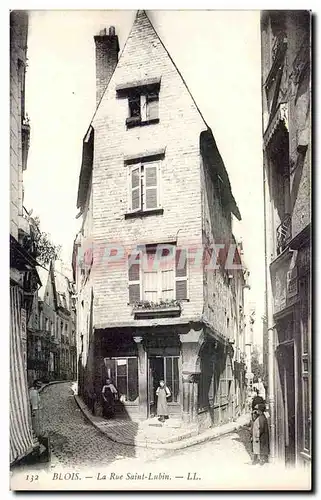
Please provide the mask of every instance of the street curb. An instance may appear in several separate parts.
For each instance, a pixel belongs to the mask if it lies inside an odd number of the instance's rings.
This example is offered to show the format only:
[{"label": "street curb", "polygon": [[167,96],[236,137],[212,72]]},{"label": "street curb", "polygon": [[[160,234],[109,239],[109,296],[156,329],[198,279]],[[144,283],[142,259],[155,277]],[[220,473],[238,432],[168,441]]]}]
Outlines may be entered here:
[{"label": "street curb", "polygon": [[41,386],[38,390],[38,392],[42,392],[45,388],[51,385],[62,383],[70,383],[74,381],[66,380],[59,380],[57,381],[52,381],[48,383]]},{"label": "street curb", "polygon": [[184,439],[181,435],[177,442],[161,443],[149,443],[133,439],[117,438],[108,433],[99,426],[93,419],[93,417],[85,404],[78,395],[74,394],[74,398],[80,410],[88,421],[100,432],[114,442],[130,446],[134,446],[152,449],[174,450],[178,450],[213,440],[237,430],[247,425],[250,421],[250,414],[239,417],[239,422],[236,422],[224,424],[218,427],[211,428],[199,434]]}]

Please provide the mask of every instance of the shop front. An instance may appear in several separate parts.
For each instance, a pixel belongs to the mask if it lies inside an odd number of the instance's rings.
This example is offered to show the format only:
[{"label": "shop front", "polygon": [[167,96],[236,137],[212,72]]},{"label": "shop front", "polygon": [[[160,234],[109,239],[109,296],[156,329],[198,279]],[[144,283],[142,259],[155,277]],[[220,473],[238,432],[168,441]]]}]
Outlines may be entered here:
[{"label": "shop front", "polygon": [[157,401],[156,390],[163,379],[171,394],[168,400],[169,416],[180,416],[181,412],[182,372],[181,351],[179,335],[174,333],[170,335],[165,331],[159,333],[143,331],[139,336],[136,331],[134,336],[131,332],[117,335],[113,333],[101,333],[97,343],[95,392],[100,393],[107,378],[111,379],[117,389],[119,398],[116,404],[116,417],[142,420],[155,417],[157,413]]}]

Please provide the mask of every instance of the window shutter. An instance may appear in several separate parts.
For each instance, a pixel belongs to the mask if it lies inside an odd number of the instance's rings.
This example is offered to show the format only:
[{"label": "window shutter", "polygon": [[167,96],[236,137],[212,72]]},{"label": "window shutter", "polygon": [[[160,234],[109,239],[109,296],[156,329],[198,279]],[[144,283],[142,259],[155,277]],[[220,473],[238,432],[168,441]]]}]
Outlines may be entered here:
[{"label": "window shutter", "polygon": [[141,169],[140,165],[135,165],[130,169],[128,174],[129,176],[129,211],[139,211],[141,208]]},{"label": "window shutter", "polygon": [[176,266],[175,264],[176,278],[176,300],[185,300],[188,298],[187,287],[187,254],[185,249],[176,249],[176,254],[175,258]]},{"label": "window shutter", "polygon": [[140,97],[140,102],[141,118],[142,122],[146,121],[147,119],[147,99],[146,95],[142,94]]},{"label": "window shutter", "polygon": [[149,94],[147,97],[147,120],[151,120],[158,119],[159,117],[159,103],[158,94],[154,93],[156,94]]},{"label": "window shutter", "polygon": [[158,171],[158,163],[153,163],[144,165],[144,177],[145,201],[144,205],[146,210],[150,209],[154,209],[158,207],[158,176],[159,178]]},{"label": "window shutter", "polygon": [[137,301],[140,301],[140,258],[138,255],[134,261],[132,259],[130,254],[128,260],[128,270],[129,292],[129,303],[131,304]]}]

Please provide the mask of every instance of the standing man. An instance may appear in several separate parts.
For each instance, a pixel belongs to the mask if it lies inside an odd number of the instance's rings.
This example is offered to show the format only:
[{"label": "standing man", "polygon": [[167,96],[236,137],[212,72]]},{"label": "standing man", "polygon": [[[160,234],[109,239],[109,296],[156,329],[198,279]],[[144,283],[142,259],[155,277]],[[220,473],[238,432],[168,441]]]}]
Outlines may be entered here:
[{"label": "standing man", "polygon": [[32,427],[37,437],[41,434],[40,419],[41,402],[40,397],[38,390],[38,385],[37,381],[38,380],[34,381],[32,387],[30,388],[29,395],[31,408],[32,422]]},{"label": "standing man", "polygon": [[268,462],[269,450],[269,433],[267,420],[264,413],[265,409],[265,404],[257,404],[253,412],[252,435],[253,457],[253,464],[258,464],[263,465]]}]

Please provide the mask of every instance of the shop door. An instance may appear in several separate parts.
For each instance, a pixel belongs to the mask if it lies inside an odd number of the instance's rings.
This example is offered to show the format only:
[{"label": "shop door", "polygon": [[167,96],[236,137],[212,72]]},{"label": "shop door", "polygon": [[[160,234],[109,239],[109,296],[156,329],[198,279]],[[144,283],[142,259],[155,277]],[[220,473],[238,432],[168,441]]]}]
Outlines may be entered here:
[{"label": "shop door", "polygon": [[148,386],[149,394],[149,416],[156,416],[157,412],[157,402],[156,391],[159,386],[159,381],[164,380],[167,387],[170,389],[171,395],[168,399],[169,413],[175,413],[178,411],[175,411],[179,405],[179,373],[178,364],[179,356],[156,356],[154,357],[149,357],[149,388]]}]

